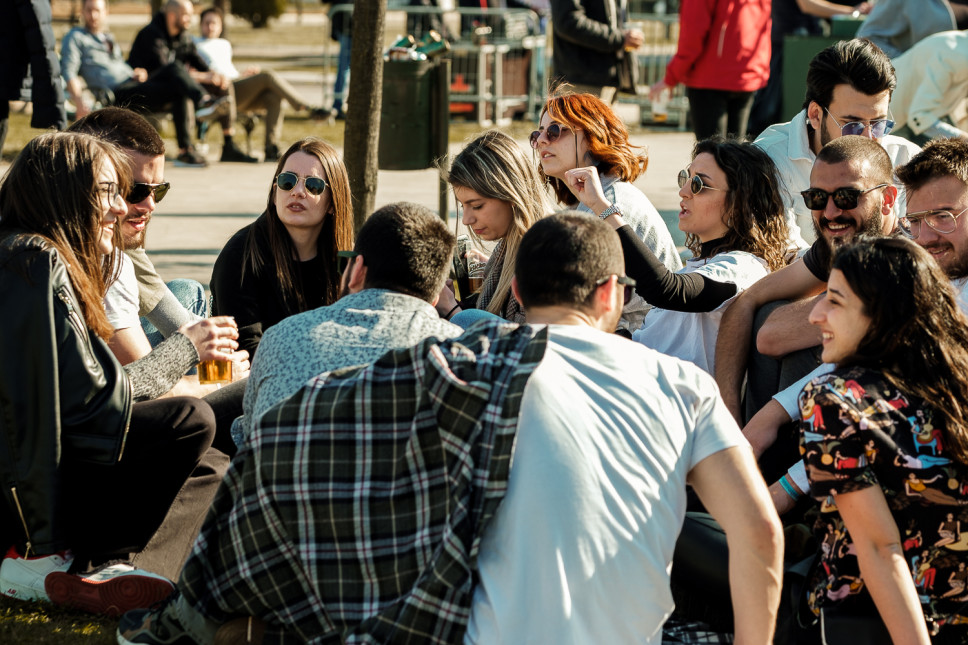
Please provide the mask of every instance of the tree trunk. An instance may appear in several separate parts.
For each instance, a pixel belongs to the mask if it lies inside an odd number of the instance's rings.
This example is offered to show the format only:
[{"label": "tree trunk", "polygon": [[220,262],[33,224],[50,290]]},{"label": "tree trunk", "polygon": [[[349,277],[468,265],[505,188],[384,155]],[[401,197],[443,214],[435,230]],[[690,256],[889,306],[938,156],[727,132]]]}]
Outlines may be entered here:
[{"label": "tree trunk", "polygon": [[347,104],[348,109],[344,137],[344,162],[348,173],[353,206],[355,231],[359,231],[368,215],[373,211],[378,180],[378,156],[383,74],[382,43],[385,24],[386,0],[355,2],[352,25],[351,70],[352,88]]}]

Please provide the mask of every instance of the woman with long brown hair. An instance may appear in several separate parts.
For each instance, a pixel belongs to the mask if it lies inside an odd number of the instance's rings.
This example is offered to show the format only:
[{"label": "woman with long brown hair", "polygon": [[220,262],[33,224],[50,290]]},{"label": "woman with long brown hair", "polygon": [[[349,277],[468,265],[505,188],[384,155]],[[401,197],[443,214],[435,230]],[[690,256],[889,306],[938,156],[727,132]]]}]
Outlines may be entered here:
[{"label": "woman with long brown hair", "polygon": [[353,217],[348,178],[341,158],[333,147],[320,139],[309,137],[295,143],[287,150],[278,163],[269,192],[266,209],[255,222],[238,231],[226,244],[215,263],[211,283],[214,314],[234,316],[239,326],[241,348],[247,350],[251,360],[265,330],[288,316],[332,303],[339,297],[338,251],[353,249]]},{"label": "woman with long brown hair", "polygon": [[835,370],[808,383],[798,399],[804,418],[801,439],[811,496],[822,504],[816,528],[831,523],[842,535],[836,547],[820,553],[820,564],[809,583],[808,598],[830,643],[842,616],[880,618],[887,630],[868,642],[932,643],[964,643],[968,635],[968,594],[950,581],[968,560],[968,544],[959,529],[968,523],[968,320],[960,310],[952,284],[928,252],[906,238],[863,238],[836,253],[826,293],[809,318],[823,333],[823,361],[837,364]]}]

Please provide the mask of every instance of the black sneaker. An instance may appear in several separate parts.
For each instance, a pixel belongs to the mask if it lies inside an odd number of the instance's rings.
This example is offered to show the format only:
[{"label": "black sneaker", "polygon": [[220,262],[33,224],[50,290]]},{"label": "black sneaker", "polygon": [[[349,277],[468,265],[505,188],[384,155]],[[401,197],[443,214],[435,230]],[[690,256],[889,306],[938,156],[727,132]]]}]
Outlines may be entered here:
[{"label": "black sneaker", "polygon": [[191,637],[179,620],[173,609],[173,602],[178,594],[172,594],[168,599],[149,609],[138,609],[125,613],[120,619],[117,634],[117,642],[122,645],[199,645],[195,639]]},{"label": "black sneaker", "polygon": [[230,142],[223,145],[220,161],[223,162],[260,163],[258,158],[248,155],[244,152],[233,142]]},{"label": "black sneaker", "polygon": [[174,162],[175,167],[206,167],[209,163],[198,152],[193,149],[188,149],[177,156]]},{"label": "black sneaker", "polygon": [[311,108],[310,107],[308,117],[315,121],[328,120],[332,120],[335,114],[334,110],[326,108],[317,107],[315,108]]},{"label": "black sneaker", "polygon": [[277,162],[281,158],[281,154],[279,149],[277,145],[273,144],[266,145],[265,151],[264,162]]},{"label": "black sneaker", "polygon": [[340,109],[336,111],[335,118],[338,121],[344,121],[346,117],[344,110]]},{"label": "black sneaker", "polygon": [[223,115],[229,109],[229,97],[228,95],[217,98],[211,98],[205,99],[199,103],[195,111],[195,115],[196,121],[203,121],[213,119]]}]

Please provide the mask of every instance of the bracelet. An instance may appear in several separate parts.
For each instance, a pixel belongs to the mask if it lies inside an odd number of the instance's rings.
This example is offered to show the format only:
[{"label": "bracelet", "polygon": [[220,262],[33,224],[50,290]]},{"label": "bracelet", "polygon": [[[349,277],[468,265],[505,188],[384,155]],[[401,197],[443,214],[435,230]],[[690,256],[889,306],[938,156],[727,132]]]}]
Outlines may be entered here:
[{"label": "bracelet", "polygon": [[450,320],[450,319],[452,315],[456,310],[460,308],[460,304],[458,303],[446,314],[442,317],[446,320]]},{"label": "bracelet", "polygon": [[787,477],[787,475],[783,475],[778,482],[783,489],[795,502],[799,500],[802,496],[802,494],[798,492],[790,482]]},{"label": "bracelet", "polygon": [[613,203],[605,209],[602,212],[599,216],[602,221],[606,220],[610,216],[614,214],[622,215],[620,209],[617,205]]}]

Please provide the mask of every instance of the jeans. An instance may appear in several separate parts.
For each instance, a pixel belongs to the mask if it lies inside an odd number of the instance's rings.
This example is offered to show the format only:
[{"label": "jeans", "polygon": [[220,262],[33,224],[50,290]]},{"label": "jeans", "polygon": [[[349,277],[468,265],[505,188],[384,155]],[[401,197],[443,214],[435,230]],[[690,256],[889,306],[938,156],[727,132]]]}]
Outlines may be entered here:
[{"label": "jeans", "polygon": [[[180,303],[189,311],[203,318],[209,317],[208,301],[203,287],[199,282],[189,279],[178,279],[165,283],[169,289]],[[152,323],[142,316],[141,323],[144,331],[152,348],[156,347],[165,338]]]},{"label": "jeans", "polygon": [[337,64],[337,73],[333,89],[334,95],[333,109],[339,111],[343,110],[343,105],[346,93],[346,86],[348,81],[350,70],[351,42],[351,38],[349,34],[342,34],[339,38],[339,52]]}]

